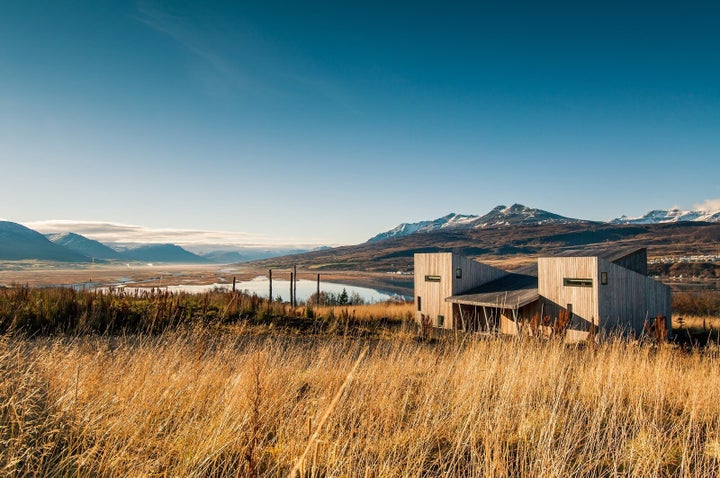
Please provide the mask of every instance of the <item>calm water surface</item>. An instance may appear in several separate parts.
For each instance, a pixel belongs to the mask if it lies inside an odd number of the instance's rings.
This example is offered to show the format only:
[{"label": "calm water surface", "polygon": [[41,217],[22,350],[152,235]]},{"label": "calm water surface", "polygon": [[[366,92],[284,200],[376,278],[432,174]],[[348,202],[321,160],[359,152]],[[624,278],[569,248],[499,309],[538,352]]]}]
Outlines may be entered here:
[{"label": "calm water surface", "polygon": [[[344,288],[349,296],[356,293],[367,303],[380,302],[392,299],[408,299],[405,297],[385,291],[339,283],[321,282],[320,287],[321,292],[330,293],[340,295]],[[205,285],[171,285],[154,288],[175,292],[202,293],[215,289],[232,290],[232,283],[217,283]],[[239,281],[235,284],[237,290],[256,294],[262,297],[268,297],[269,291],[269,281],[267,277],[260,276],[251,280],[245,281]],[[316,281],[302,279],[297,281],[297,301],[305,301],[318,290]],[[290,294],[290,280],[273,279],[273,297],[277,298],[279,296],[284,300],[289,300]],[[151,290],[150,286],[146,288],[141,287],[137,288],[133,287],[128,290]]]}]

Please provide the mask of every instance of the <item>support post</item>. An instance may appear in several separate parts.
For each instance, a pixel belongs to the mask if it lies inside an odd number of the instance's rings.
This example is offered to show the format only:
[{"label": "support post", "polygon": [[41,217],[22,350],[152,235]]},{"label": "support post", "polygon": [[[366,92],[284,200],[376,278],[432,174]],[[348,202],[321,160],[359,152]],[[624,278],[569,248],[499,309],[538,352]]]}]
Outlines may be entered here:
[{"label": "support post", "polygon": [[487,311],[485,306],[482,306],[483,313],[485,321],[485,326],[488,333],[491,332],[487,314]]},{"label": "support post", "polygon": [[291,307],[295,307],[294,306],[293,287],[294,275],[291,271],[290,276],[290,285],[289,283],[290,291],[289,289],[290,297],[290,303]]},{"label": "support post", "polygon": [[513,315],[513,319],[515,323],[517,336],[520,339],[522,335],[520,326],[518,318],[518,313],[517,315],[518,309],[516,308],[512,308]]},{"label": "support post", "polygon": [[458,307],[461,320],[462,328],[464,332],[467,332],[466,327],[465,321],[462,308],[463,310],[462,304],[457,304]]},{"label": "support post", "polygon": [[233,280],[232,291],[233,293],[236,292],[236,278],[237,277],[233,276]]},{"label": "support post", "polygon": [[297,307],[297,267],[295,264],[293,267],[294,278],[293,285],[293,298],[294,302],[293,303],[293,307]]},{"label": "support post", "polygon": [[273,297],[272,282],[273,281],[272,276],[272,269],[269,269],[269,274],[268,272],[269,280],[269,301],[271,302],[273,301]]},{"label": "support post", "polygon": [[317,277],[317,283],[316,306],[319,306],[320,304],[320,275],[318,272]]}]

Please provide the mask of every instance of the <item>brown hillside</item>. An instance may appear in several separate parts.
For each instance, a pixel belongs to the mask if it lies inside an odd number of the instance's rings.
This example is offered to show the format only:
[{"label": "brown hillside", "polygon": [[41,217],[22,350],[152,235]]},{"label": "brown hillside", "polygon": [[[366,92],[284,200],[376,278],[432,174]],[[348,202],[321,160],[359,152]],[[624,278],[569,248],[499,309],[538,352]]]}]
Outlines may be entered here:
[{"label": "brown hillside", "polygon": [[265,268],[282,268],[296,265],[306,270],[406,271],[412,271],[412,260],[414,252],[451,251],[493,263],[502,263],[509,267],[522,264],[539,255],[547,255],[575,248],[589,248],[612,245],[625,246],[632,245],[647,246],[649,258],[703,254],[720,255],[720,224],[710,223],[683,223],[636,225],[617,225],[601,223],[534,225],[468,230],[436,231],[330,249],[257,261],[249,265]]}]

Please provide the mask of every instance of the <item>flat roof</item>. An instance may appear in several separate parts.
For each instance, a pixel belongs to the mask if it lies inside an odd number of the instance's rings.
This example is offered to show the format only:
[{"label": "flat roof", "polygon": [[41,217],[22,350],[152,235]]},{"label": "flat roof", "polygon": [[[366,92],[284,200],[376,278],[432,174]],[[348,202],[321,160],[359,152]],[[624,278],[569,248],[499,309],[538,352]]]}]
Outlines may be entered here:
[{"label": "flat roof", "polygon": [[572,249],[564,251],[548,256],[540,256],[543,257],[598,257],[610,262],[614,262],[640,252],[646,249],[645,247],[631,246],[625,246],[623,247],[600,247],[577,249]]},{"label": "flat roof", "polygon": [[539,299],[537,263],[511,272],[507,275],[461,294],[456,295],[446,298],[445,301],[459,304],[503,308],[518,308],[533,302]]}]

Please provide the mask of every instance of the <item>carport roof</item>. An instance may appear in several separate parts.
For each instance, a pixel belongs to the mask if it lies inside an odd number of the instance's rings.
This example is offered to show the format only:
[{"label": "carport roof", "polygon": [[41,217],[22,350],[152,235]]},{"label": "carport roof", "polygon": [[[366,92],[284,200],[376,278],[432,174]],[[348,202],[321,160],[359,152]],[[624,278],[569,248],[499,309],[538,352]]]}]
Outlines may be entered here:
[{"label": "carport roof", "polygon": [[507,275],[461,294],[456,295],[446,298],[446,302],[468,305],[504,308],[520,308],[539,299],[537,263],[517,270]]}]

